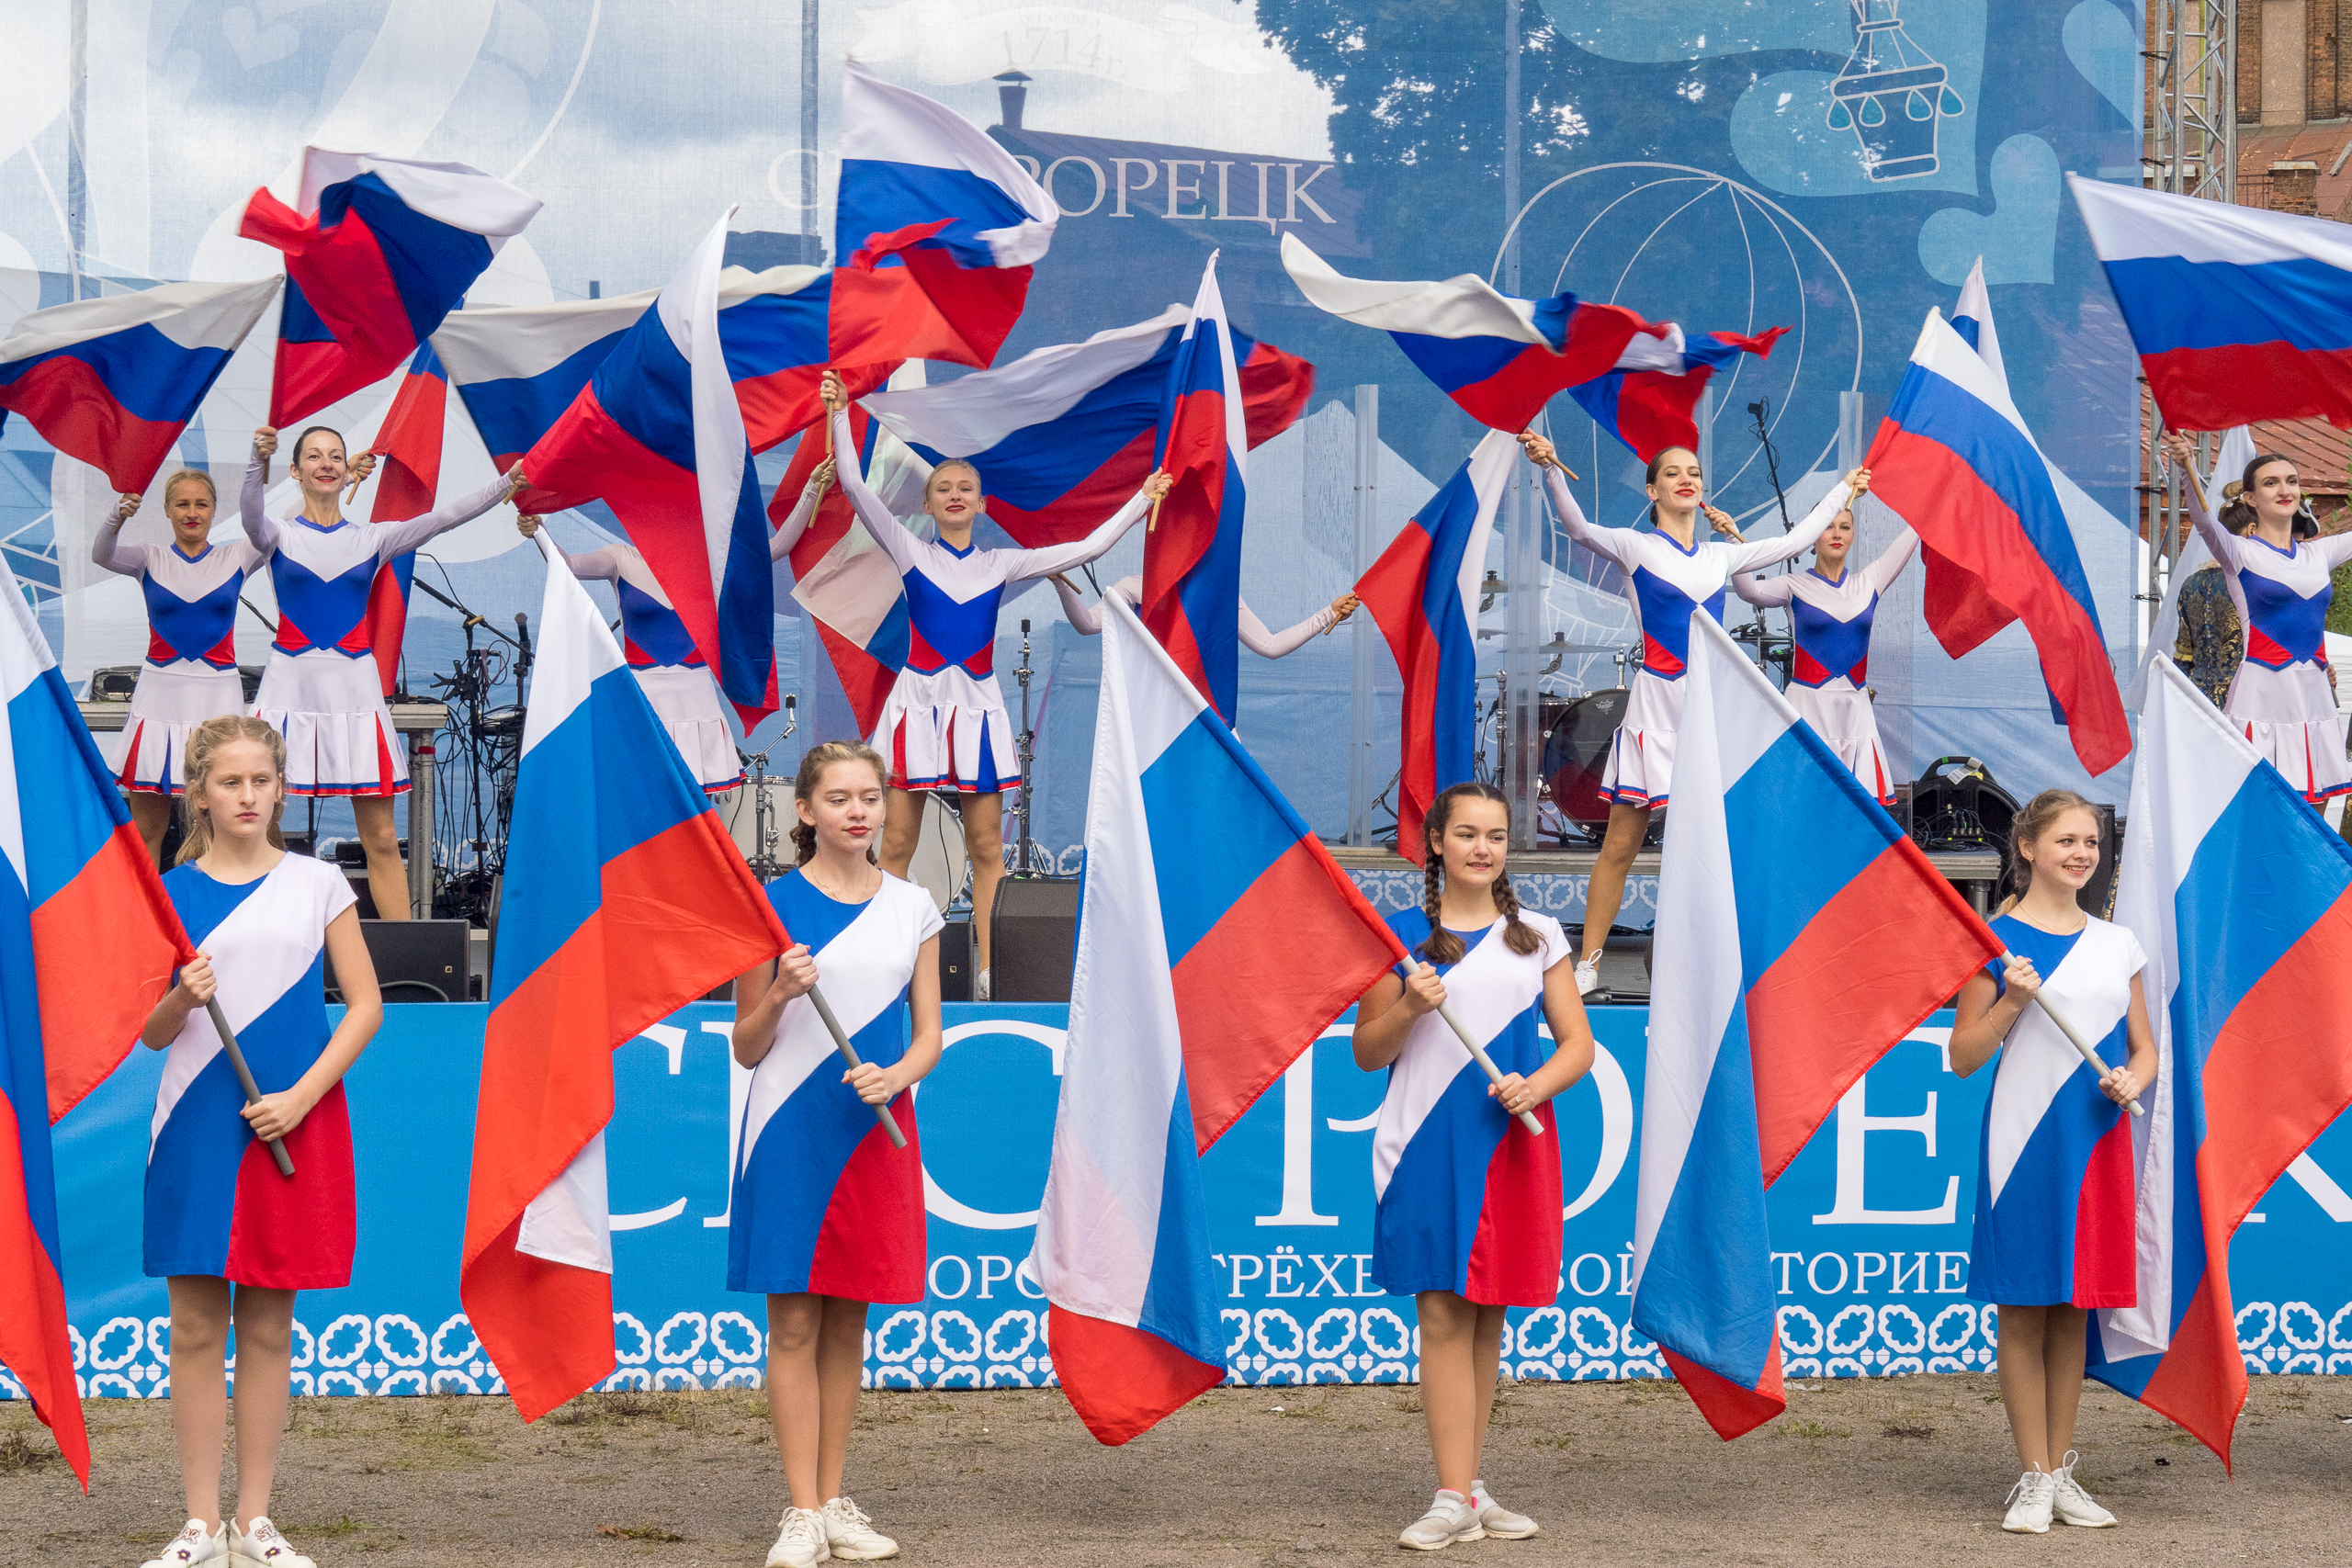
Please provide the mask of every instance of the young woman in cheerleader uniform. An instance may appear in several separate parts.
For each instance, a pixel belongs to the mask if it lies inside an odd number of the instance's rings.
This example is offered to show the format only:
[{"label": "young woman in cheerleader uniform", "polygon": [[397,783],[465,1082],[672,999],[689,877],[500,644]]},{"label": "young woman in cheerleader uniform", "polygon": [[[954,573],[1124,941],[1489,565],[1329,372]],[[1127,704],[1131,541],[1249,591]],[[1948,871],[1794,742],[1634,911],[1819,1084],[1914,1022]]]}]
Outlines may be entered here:
[{"label": "young woman in cheerleader uniform", "polygon": [[[1649,825],[1652,811],[1668,804],[1691,614],[1702,611],[1720,620],[1725,590],[1733,577],[1792,558],[1815,543],[1835,517],[1869,481],[1861,469],[1830,490],[1805,518],[1784,536],[1750,542],[1740,540],[1728,514],[1702,504],[1703,480],[1697,455],[1683,447],[1664,448],[1646,466],[1653,531],[1602,527],[1588,523],[1570,492],[1550,441],[1531,432],[1519,437],[1530,459],[1544,470],[1553,507],[1572,540],[1618,567],[1642,631],[1645,655],[1604,770],[1601,793],[1611,802],[1603,844],[1589,885],[1582,948],[1576,973],[1580,993],[1597,988],[1599,960],[1623,899],[1625,881]],[[1700,541],[1695,529],[1702,509],[1713,527],[1733,542]]]},{"label": "young woman in cheerleader uniform", "polygon": [[[1414,1294],[1419,1321],[1421,1396],[1440,1486],[1427,1514],[1399,1536],[1404,1547],[1430,1551],[1487,1536],[1515,1540],[1537,1533],[1536,1523],[1495,1503],[1481,1480],[1482,1452],[1495,1390],[1506,1308],[1551,1306],[1559,1292],[1563,1201],[1557,1130],[1548,1101],[1590,1069],[1595,1046],[1575,981],[1570,945],[1556,920],[1520,909],[1504,866],[1509,836],[1509,799],[1491,785],[1466,783],[1441,792],[1426,817],[1426,889],[1423,908],[1389,916],[1388,923],[1419,964],[1384,975],[1360,1002],[1352,1045],[1360,1067],[1389,1072],[1374,1138],[1375,1222],[1372,1272],[1387,1294]],[[1447,1001],[1505,1075],[1492,1085],[1435,1010]],[[1532,1111],[1546,1130],[1534,1137],[1515,1117]],[[1547,1047],[1538,1030],[1547,1022],[1555,1041]]]},{"label": "young woman in cheerleader uniform", "polygon": [[[2014,875],[2025,891],[2006,900],[1991,924],[2009,946],[2007,960],[1970,977],[1959,994],[1949,1063],[1963,1077],[1999,1055],[1983,1134],[1967,1293],[1999,1307],[1999,1382],[2017,1451],[2026,1469],[2010,1493],[2004,1530],[2043,1534],[2052,1521],[2098,1529],[2116,1522],[2075,1481],[2073,1434],[2084,1376],[2089,1310],[2136,1304],[2134,1163],[2131,1129],[2120,1107],[2154,1080],[2157,1060],[2140,977],[2147,958],[2132,931],[2085,913],[2075,897],[2099,863],[2099,823],[2088,802],[2069,790],[2046,790],[2032,799],[2013,823]],[[2055,1007],[2113,1067],[2102,1078],[2032,999],[2038,995]]]},{"label": "young woman in cheerleader uniform", "polygon": [[261,564],[262,555],[242,537],[216,543],[209,538],[218,501],[214,482],[202,469],[181,468],[165,479],[164,511],[173,532],[171,544],[124,545],[120,530],[141,503],[139,494],[124,494],[96,536],[91,553],[95,565],[139,581],[151,626],[150,648],[136,681],[124,728],[101,741],[151,858],[158,856],[175,798],[181,795],[189,733],[212,716],[243,714],[245,706],[233,643],[233,625],[245,577]]},{"label": "young woman in cheerleader uniform", "polygon": [[[144,1201],[143,1272],[169,1280],[171,1409],[187,1496],[187,1525],[149,1568],[187,1568],[209,1562],[314,1568],[270,1523],[270,1495],[288,1412],[291,1332],[297,1292],[347,1286],[356,1240],[353,1155],[342,1079],[382,1019],[378,986],[346,880],[332,864],[285,852],[277,830],[285,798],[283,738],[259,719],[229,716],[208,720],[191,732],[185,761],[186,841],[163,885],[198,953],[152,1012],[141,1043],[168,1052],[153,1116]],[[238,1504],[225,1522],[218,1507],[227,1412],[223,1347],[235,1332]],[[262,1094],[248,1105],[205,1005],[216,997]],[[343,1020],[330,1026],[323,990],[328,964],[345,1002]],[[281,1175],[265,1144],[282,1139],[296,1174]]]},{"label": "young woman in cheerleader uniform", "polygon": [[324,426],[311,426],[299,436],[292,459],[304,501],[300,511],[279,520],[267,516],[265,499],[268,463],[279,442],[275,429],[257,429],[241,494],[243,528],[254,548],[269,561],[279,616],[277,634],[253,712],[286,738],[288,795],[349,797],[367,859],[368,886],[379,919],[407,919],[410,897],[395,828],[393,800],[410,788],[404,745],[394,731],[382,693],[366,613],[378,566],[479,515],[512,494],[521,477],[521,466],[472,495],[412,520],[379,524],[345,520],[340,507],[344,487],[356,477],[339,434]]},{"label": "young woman in cheerleader uniform", "polygon": [[[769,885],[766,892],[796,946],[740,979],[735,1058],[752,1071],[732,1197],[728,1288],[769,1296],[769,1405],[790,1498],[768,1568],[806,1568],[827,1558],[887,1559],[899,1550],[842,1492],[846,1451],[860,1387],[868,1303],[915,1303],[925,1296],[924,1194],[911,1088],[936,1065],[942,1047],[936,906],[926,893],[880,868],[873,853],[886,817],[886,763],[861,743],[832,741],[810,749],[796,778],[798,866]],[[846,1071],[808,992],[821,983],[825,998],[858,1052],[862,1066]],[[895,1150],[872,1112],[887,1104],[908,1141]]]},{"label": "young woman in cheerleader uniform", "polygon": [[1083,539],[1039,550],[980,549],[970,538],[982,503],[979,475],[970,463],[952,458],[936,465],[924,489],[924,510],[936,523],[938,538],[927,541],[907,529],[865,483],[851,436],[840,378],[828,371],[820,386],[831,416],[839,480],[867,530],[903,575],[910,626],[909,660],[887,699],[872,742],[888,760],[888,810],[879,863],[896,876],[906,874],[919,841],[926,792],[956,791],[972,872],[978,972],[975,999],[987,999],[990,973],[989,913],[1002,877],[1001,790],[1018,778],[1015,735],[992,664],[998,609],[1007,588],[1082,565],[1109,551],[1170,487],[1168,475],[1156,473],[1126,505]]}]

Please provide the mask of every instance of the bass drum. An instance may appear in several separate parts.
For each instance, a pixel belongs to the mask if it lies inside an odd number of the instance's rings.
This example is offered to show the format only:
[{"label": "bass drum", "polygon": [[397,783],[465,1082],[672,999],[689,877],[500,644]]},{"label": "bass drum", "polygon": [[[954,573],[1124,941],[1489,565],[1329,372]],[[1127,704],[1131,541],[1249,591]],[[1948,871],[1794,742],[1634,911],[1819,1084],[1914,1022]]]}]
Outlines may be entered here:
[{"label": "bass drum", "polygon": [[1611,805],[1601,795],[1602,780],[1614,734],[1624,718],[1631,693],[1623,689],[1603,689],[1563,705],[1544,704],[1542,715],[1544,735],[1541,766],[1552,806],[1568,824],[1597,842],[1608,821]]},{"label": "bass drum", "polygon": [[967,857],[961,816],[944,796],[924,796],[924,814],[917,845],[909,867],[908,879],[929,893],[944,915],[963,889],[967,879]]}]

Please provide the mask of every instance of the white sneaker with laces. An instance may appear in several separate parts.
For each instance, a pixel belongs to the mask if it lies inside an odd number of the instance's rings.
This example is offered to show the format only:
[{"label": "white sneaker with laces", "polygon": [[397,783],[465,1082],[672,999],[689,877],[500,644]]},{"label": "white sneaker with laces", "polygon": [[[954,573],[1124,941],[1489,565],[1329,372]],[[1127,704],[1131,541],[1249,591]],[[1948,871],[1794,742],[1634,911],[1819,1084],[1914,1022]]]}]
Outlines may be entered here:
[{"label": "white sneaker with laces", "polygon": [[209,1530],[201,1520],[191,1518],[158,1556],[142,1564],[142,1568],[194,1568],[199,1564],[228,1562],[230,1558],[227,1526]]},{"label": "white sneaker with laces", "polygon": [[1540,1527],[1532,1519],[1505,1508],[1494,1500],[1480,1479],[1474,1482],[1470,1501],[1486,1536],[1501,1540],[1524,1540],[1538,1533]]},{"label": "white sneaker with laces", "polygon": [[991,999],[991,971],[984,967],[976,976],[973,987],[973,1001],[978,1002],[985,1002]]},{"label": "white sneaker with laces", "polygon": [[1600,988],[1598,970],[1599,954],[1585,954],[1577,958],[1574,971],[1580,997],[1589,996]]},{"label": "white sneaker with laces", "polygon": [[1400,1546],[1418,1551],[1437,1551],[1458,1542],[1480,1540],[1486,1535],[1476,1510],[1469,1499],[1451,1489],[1439,1489],[1429,1510],[1420,1519],[1399,1534]]},{"label": "white sneaker with laces", "polygon": [[2047,1533],[2052,1519],[2057,1478],[2037,1467],[2024,1472],[2007,1496],[2009,1506],[2001,1528],[2011,1533]]},{"label": "white sneaker with laces", "polygon": [[780,1534],[765,1558],[765,1568],[813,1568],[814,1564],[831,1560],[824,1518],[817,1509],[787,1508],[781,1520]]},{"label": "white sneaker with laces", "polygon": [[831,1499],[820,1511],[826,1540],[832,1558],[855,1561],[874,1561],[894,1557],[899,1550],[897,1541],[872,1529],[870,1517],[845,1495]]},{"label": "white sneaker with laces", "polygon": [[2113,1527],[2118,1523],[2115,1516],[2092,1499],[2075,1479],[2074,1472],[2080,1455],[2070,1449],[2063,1464],[2053,1472],[2054,1485],[2052,1512],[2056,1521],[2071,1526],[2098,1529]]},{"label": "white sneaker with laces", "polygon": [[313,1560],[296,1551],[268,1517],[257,1515],[247,1530],[232,1520],[227,1526],[231,1562],[263,1568],[316,1568]]}]

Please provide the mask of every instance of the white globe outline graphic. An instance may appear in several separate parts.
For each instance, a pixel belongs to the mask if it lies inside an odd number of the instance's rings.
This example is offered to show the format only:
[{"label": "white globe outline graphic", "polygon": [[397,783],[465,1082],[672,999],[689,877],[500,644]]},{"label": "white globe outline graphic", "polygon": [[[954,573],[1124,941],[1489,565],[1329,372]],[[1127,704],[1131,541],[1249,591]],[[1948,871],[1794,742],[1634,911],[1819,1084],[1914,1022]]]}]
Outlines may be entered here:
[{"label": "white globe outline graphic", "polygon": [[[1616,171],[1663,171],[1666,177],[1645,180],[1612,198],[1589,220],[1561,258],[1552,291],[1558,292],[1579,247],[1612,210],[1634,197],[1660,186],[1701,183],[1705,187],[1660,219],[1634,249],[1613,285],[1607,302],[1615,304],[1629,274],[1651,242],[1686,210],[1719,191],[1725,193],[1747,253],[1749,289],[1746,331],[1755,331],[1755,239],[1740,211],[1740,197],[1746,197],[1781,243],[1801,286],[1805,275],[1787,230],[1802,234],[1835,275],[1845,295],[1855,337],[1854,364],[1846,390],[1860,390],[1867,330],[1852,284],[1826,243],[1782,206],[1754,188],[1711,170],[1658,161],[1618,161],[1571,171],[1550,181],[1521,205],[1498,245],[1487,279],[1492,286],[1522,224],[1549,194],[1575,182]],[[1812,311],[1805,289],[1799,286],[1794,358],[1788,383],[1792,395],[1803,372]],[[1747,355],[1741,355],[1719,390],[1718,410],[1730,407],[1740,375],[1748,368]],[[1724,494],[1761,456],[1761,446],[1711,489]],[[1813,471],[1837,452],[1835,430],[1822,449],[1798,473]],[[1785,395],[1767,427],[1776,431],[1794,398]],[[1743,518],[1774,504],[1769,500],[1739,514]]]}]

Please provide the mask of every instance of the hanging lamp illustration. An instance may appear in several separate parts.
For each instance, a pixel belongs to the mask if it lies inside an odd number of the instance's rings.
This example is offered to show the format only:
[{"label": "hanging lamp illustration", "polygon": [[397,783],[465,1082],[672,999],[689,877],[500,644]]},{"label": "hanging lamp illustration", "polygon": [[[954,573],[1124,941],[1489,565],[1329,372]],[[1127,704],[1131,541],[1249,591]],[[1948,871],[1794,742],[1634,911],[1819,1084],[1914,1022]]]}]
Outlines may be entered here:
[{"label": "hanging lamp illustration", "polygon": [[1901,0],[1850,0],[1856,19],[1855,48],[1831,85],[1833,103],[1826,118],[1830,129],[1854,130],[1868,176],[1876,182],[1931,175],[1939,168],[1938,136],[1940,118],[1963,114],[1965,104],[1948,82],[1948,70],[1907,35],[1896,13]]}]

